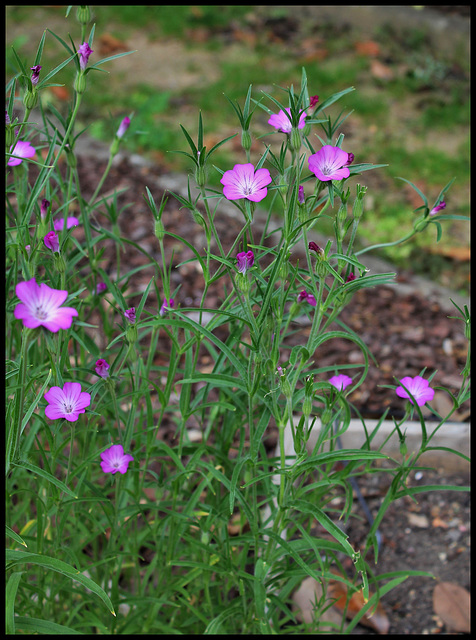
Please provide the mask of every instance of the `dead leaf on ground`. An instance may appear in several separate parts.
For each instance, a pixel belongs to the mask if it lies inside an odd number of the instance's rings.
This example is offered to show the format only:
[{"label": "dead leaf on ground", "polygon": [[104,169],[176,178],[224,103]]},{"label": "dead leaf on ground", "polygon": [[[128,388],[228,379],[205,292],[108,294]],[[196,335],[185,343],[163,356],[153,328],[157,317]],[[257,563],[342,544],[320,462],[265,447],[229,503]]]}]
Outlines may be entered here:
[{"label": "dead leaf on ground", "polygon": [[466,589],[455,583],[449,582],[442,582],[435,586],[433,594],[433,607],[435,612],[442,620],[449,631],[468,633],[470,632],[470,594]]},{"label": "dead leaf on ground", "polygon": [[372,60],[370,70],[373,77],[379,80],[389,81],[394,79],[394,72],[389,66],[384,64],[377,60]]},{"label": "dead leaf on ground", "polygon": [[[310,577],[304,580],[299,588],[293,595],[293,600],[298,619],[310,624],[314,620],[315,612],[315,604],[319,602],[323,593],[321,584]],[[338,580],[330,580],[327,589],[326,605],[335,600],[332,606],[319,614],[319,622],[341,624],[347,599],[347,587]],[[390,626],[388,618],[382,604],[378,602],[377,606],[365,613],[360,620],[359,624],[371,628],[381,634],[387,634]],[[365,604],[363,595],[361,591],[356,591],[350,598],[345,614],[348,619],[353,619],[361,610]]]},{"label": "dead leaf on ground", "polygon": [[99,51],[101,55],[108,55],[116,53],[120,51],[126,51],[127,47],[124,42],[108,33],[105,33],[99,37]]},{"label": "dead leaf on ground", "polygon": [[380,47],[379,44],[371,40],[364,41],[357,41],[354,45],[355,51],[359,54],[364,56],[373,57],[379,55],[380,51]]}]

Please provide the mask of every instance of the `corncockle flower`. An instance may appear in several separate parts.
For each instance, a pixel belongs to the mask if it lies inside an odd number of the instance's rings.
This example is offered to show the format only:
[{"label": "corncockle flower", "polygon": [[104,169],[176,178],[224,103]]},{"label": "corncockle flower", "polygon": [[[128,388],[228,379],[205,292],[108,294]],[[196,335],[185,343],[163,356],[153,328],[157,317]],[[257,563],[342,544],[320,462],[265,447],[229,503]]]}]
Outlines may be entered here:
[{"label": "corncockle flower", "polygon": [[429,213],[429,215],[434,215],[446,207],[446,205],[445,201],[440,201],[434,208],[433,207]]},{"label": "corncockle flower", "polygon": [[164,300],[159,311],[159,316],[164,316],[165,312],[169,309],[172,309],[174,306],[174,299],[170,298],[168,302],[166,298],[164,298]]},{"label": "corncockle flower", "polygon": [[125,310],[124,315],[131,324],[134,324],[136,320],[135,307],[132,307],[132,308]]},{"label": "corncockle flower", "polygon": [[129,463],[135,459],[129,454],[124,454],[123,446],[119,444],[120,445],[113,445],[100,454],[102,460],[100,464],[104,473],[110,473],[114,474],[119,471],[122,475],[127,472]]},{"label": "corncockle flower", "polygon": [[78,52],[80,56],[80,67],[83,72],[86,69],[88,62],[90,56],[93,51],[87,42],[83,42],[83,44],[79,47]]},{"label": "corncockle flower", "polygon": [[328,382],[340,391],[344,390],[348,385],[352,383],[352,379],[348,376],[344,374],[340,374],[329,378]]},{"label": "corncockle flower", "polygon": [[129,127],[131,121],[129,117],[125,117],[122,121],[117,131],[116,136],[121,139]]},{"label": "corncockle flower", "polygon": [[354,159],[355,159],[355,155],[352,153],[348,153],[348,159],[346,163],[345,162],[345,166],[347,166],[353,163]]},{"label": "corncockle flower", "polygon": [[48,232],[44,237],[44,243],[47,248],[54,252],[59,252],[60,248],[59,247],[59,242],[57,234],[53,231]]},{"label": "corncockle flower", "polygon": [[[283,110],[280,110],[278,114],[272,114],[268,121],[268,125],[269,124],[277,129],[282,132],[286,133],[290,133],[292,129],[292,125],[290,119],[288,118]],[[306,112],[304,111],[299,118],[298,129],[303,129],[305,125]],[[290,108],[286,108],[285,111],[290,115]]]},{"label": "corncockle flower", "polygon": [[304,189],[303,185],[300,185],[298,189],[298,200],[299,204],[304,204],[305,202],[305,198]]},{"label": "corncockle flower", "polygon": [[346,283],[352,281],[356,279],[355,273],[351,272],[346,279]]},{"label": "corncockle flower", "polygon": [[40,65],[36,65],[30,68],[32,70],[31,81],[34,86],[38,85],[40,71],[42,67]]},{"label": "corncockle flower", "polygon": [[318,304],[314,295],[309,293],[304,290],[303,290],[297,295],[298,302],[307,301],[311,306],[315,306]]},{"label": "corncockle flower", "polygon": [[29,141],[18,141],[13,149],[13,145],[10,149],[10,153],[21,157],[17,158],[10,157],[8,161],[8,166],[17,166],[21,164],[24,158],[31,158],[35,155],[36,151]]},{"label": "corncockle flower", "polygon": [[16,319],[21,319],[25,327],[32,328],[43,326],[50,331],[55,333],[60,329],[67,329],[71,326],[73,316],[78,316],[78,312],[75,308],[61,306],[68,296],[67,290],[56,290],[43,283],[37,284],[34,277],[30,280],[25,282],[21,282],[16,285],[16,295],[22,301],[15,306],[14,315]]},{"label": "corncockle flower", "polygon": [[429,382],[420,376],[411,377],[407,376],[398,381],[406,388],[400,386],[396,388],[396,394],[402,398],[408,398],[413,405],[413,401],[408,394],[407,390],[411,393],[417,402],[418,406],[422,406],[433,399],[434,395],[434,390],[429,387]]},{"label": "corncockle flower", "polygon": [[6,125],[9,125],[11,123],[9,115],[8,116],[8,112],[6,109],[5,111]]},{"label": "corncockle flower", "polygon": [[[74,216],[68,216],[66,222],[66,229],[69,229],[78,225],[79,223],[79,219]],[[57,218],[53,223],[54,229],[57,231],[61,231],[64,229],[65,221],[64,223],[64,218]]]},{"label": "corncockle flower", "polygon": [[102,282],[99,282],[96,287],[95,293],[98,295],[103,292],[107,289],[107,287],[106,283]]},{"label": "corncockle flower", "polygon": [[105,379],[108,378],[110,365],[103,359],[98,359],[95,364],[95,370],[97,374],[101,377]]},{"label": "corncockle flower", "polygon": [[47,214],[48,208],[50,207],[50,203],[48,200],[44,199],[43,198],[40,207],[40,214],[42,219],[45,219]]},{"label": "corncockle flower", "polygon": [[254,264],[254,255],[253,251],[249,250],[248,252],[241,252],[237,254],[237,267],[238,271],[244,275]]},{"label": "corncockle flower", "polygon": [[308,158],[309,170],[315,174],[318,179],[322,181],[339,180],[349,177],[350,173],[349,169],[345,166],[348,161],[349,154],[345,152],[340,148],[329,145],[324,145],[317,153],[313,154]]},{"label": "corncockle flower", "polygon": [[314,108],[317,104],[319,100],[319,96],[317,95],[310,97],[310,108]]},{"label": "corncockle flower", "polygon": [[308,245],[309,250],[315,251],[318,255],[324,255],[324,251],[316,242],[312,241],[310,241]]},{"label": "corncockle flower", "polygon": [[233,200],[245,198],[254,202],[258,202],[267,196],[267,186],[272,180],[271,176],[268,169],[262,168],[255,171],[253,164],[248,163],[246,164],[236,164],[232,170],[226,171],[220,181],[224,185],[223,192],[224,196],[229,200]]},{"label": "corncockle flower", "polygon": [[44,396],[48,403],[45,409],[45,414],[50,420],[61,419],[65,419],[70,422],[74,422],[78,420],[79,414],[83,414],[91,402],[91,394],[81,391],[81,384],[77,382],[66,382],[62,389],[57,386],[52,386]]}]

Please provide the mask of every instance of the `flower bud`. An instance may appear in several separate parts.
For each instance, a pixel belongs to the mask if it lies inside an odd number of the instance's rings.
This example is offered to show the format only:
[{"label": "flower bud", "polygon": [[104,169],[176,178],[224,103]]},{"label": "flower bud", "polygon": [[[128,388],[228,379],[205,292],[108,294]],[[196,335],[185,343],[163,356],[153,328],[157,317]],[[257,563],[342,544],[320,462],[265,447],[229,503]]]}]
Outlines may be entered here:
[{"label": "flower bud", "polygon": [[312,411],[312,398],[307,396],[306,396],[303,401],[302,410],[303,413],[306,418],[308,418]]},{"label": "flower bud", "polygon": [[245,151],[250,151],[252,144],[252,138],[250,133],[248,129],[246,130],[242,130],[241,143],[242,146]]},{"label": "flower bud", "polygon": [[60,252],[54,254],[54,257],[55,267],[58,272],[58,273],[62,274],[66,272],[66,263],[64,257]]},{"label": "flower bud", "polygon": [[31,91],[29,90],[26,92],[23,101],[23,103],[26,109],[30,110],[34,109],[37,105],[38,101],[38,93],[34,86],[33,86]]},{"label": "flower bud", "polygon": [[249,293],[251,286],[250,282],[246,274],[241,273],[237,273],[235,278],[235,282],[238,289],[243,295],[247,296]]},{"label": "flower bud", "polygon": [[301,134],[298,128],[292,127],[290,135],[290,147],[294,150],[298,152],[301,147],[302,141]]},{"label": "flower bud", "polygon": [[86,88],[86,78],[83,72],[81,71],[77,74],[74,85],[74,89],[78,94],[82,94],[85,92]]},{"label": "flower bud", "polygon": [[32,72],[31,79],[32,85],[35,86],[38,84],[40,71],[42,67],[40,66],[42,65],[36,65],[30,68]]},{"label": "flower bud", "polygon": [[165,233],[165,229],[161,219],[156,219],[155,223],[155,227],[154,229],[155,235],[159,241],[163,241]]},{"label": "flower bud", "polygon": [[357,185],[357,194],[353,204],[352,215],[355,220],[359,220],[363,213],[363,199],[367,190],[367,187],[362,187],[359,185]]},{"label": "flower bud", "polygon": [[204,166],[200,165],[199,164],[196,168],[195,173],[195,181],[197,185],[199,188],[203,188],[206,184],[207,180],[206,170]]},{"label": "flower bud", "polygon": [[91,17],[90,10],[89,6],[79,6],[77,9],[76,15],[77,21],[82,25],[86,25],[90,23]]},{"label": "flower bud", "polygon": [[420,232],[424,230],[427,227],[428,223],[424,218],[420,218],[414,222],[414,228],[416,232]]}]

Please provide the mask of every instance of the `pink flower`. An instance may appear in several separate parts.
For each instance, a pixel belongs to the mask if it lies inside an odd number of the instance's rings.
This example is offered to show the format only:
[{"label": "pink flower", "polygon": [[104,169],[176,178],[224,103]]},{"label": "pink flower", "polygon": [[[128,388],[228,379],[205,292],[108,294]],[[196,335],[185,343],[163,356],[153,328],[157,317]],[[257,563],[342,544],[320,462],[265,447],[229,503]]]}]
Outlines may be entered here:
[{"label": "pink flower", "polygon": [[298,302],[307,301],[311,306],[315,306],[318,304],[314,295],[309,293],[304,290],[302,290],[298,295]]},{"label": "pink flower", "polygon": [[62,389],[57,386],[53,386],[44,396],[48,403],[45,409],[45,414],[50,420],[65,419],[70,422],[74,422],[78,420],[79,414],[85,413],[85,408],[89,406],[91,402],[91,394],[81,391],[81,384],[77,382],[66,382]]},{"label": "pink flower", "polygon": [[355,280],[356,278],[355,274],[352,272],[351,272],[346,279],[346,283]]},{"label": "pink flower", "polygon": [[327,381],[340,391],[344,390],[348,385],[352,383],[352,379],[348,376],[344,374],[340,374],[332,377]]},{"label": "pink flower", "polygon": [[[292,125],[290,119],[288,118],[283,110],[280,110],[278,114],[272,114],[268,121],[268,124],[285,133],[290,133],[292,129]],[[304,111],[300,116],[298,125],[298,129],[303,129],[305,125],[306,112]],[[286,108],[285,111],[290,115],[290,108]]]},{"label": "pink flower", "polygon": [[78,316],[78,312],[75,308],[61,306],[68,296],[68,292],[64,290],[56,290],[43,283],[38,285],[33,277],[30,281],[18,283],[16,287],[16,295],[22,301],[15,306],[14,313],[15,318],[22,320],[25,327],[32,328],[43,326],[50,331],[55,333],[60,329],[67,329],[71,326],[73,316]]},{"label": "pink flower", "polygon": [[96,295],[98,295],[103,292],[107,289],[107,285],[103,282],[99,282],[96,287],[96,292],[95,290]]},{"label": "pink flower", "polygon": [[110,365],[104,359],[100,359],[96,361],[95,366],[95,367],[96,374],[105,379],[108,378]]},{"label": "pink flower", "polygon": [[325,145],[316,153],[311,155],[308,160],[309,170],[315,174],[320,181],[340,180],[349,177],[350,173],[349,169],[345,166],[348,162],[349,158],[349,154],[345,152],[340,148],[329,145]]},{"label": "pink flower", "polygon": [[409,391],[417,402],[418,406],[422,406],[433,399],[434,395],[434,390],[429,387],[429,382],[420,376],[411,377],[407,376],[398,381],[406,388],[400,386],[396,388],[396,394],[402,398],[408,398],[413,405],[413,401],[408,394]]},{"label": "pink flower", "polygon": [[254,262],[254,255],[253,251],[249,250],[248,252],[241,252],[237,254],[237,268],[240,273],[244,274],[253,266]]},{"label": "pink flower", "polygon": [[119,444],[120,445],[113,445],[100,454],[102,460],[100,464],[104,473],[110,473],[114,474],[119,471],[122,475],[127,472],[129,463],[134,460],[133,456],[124,453],[123,446]]},{"label": "pink flower", "polygon": [[80,67],[83,72],[86,69],[88,62],[90,56],[93,51],[87,42],[83,42],[83,44],[79,47],[78,52],[80,56]]},{"label": "pink flower", "polygon": [[12,151],[13,145],[10,149],[10,153],[21,157],[17,158],[10,157],[8,161],[8,166],[18,166],[23,162],[22,158],[31,158],[35,155],[36,151],[29,141],[18,141],[15,145],[14,149]]},{"label": "pink flower", "polygon": [[166,298],[164,298],[164,300],[159,311],[159,316],[163,316],[168,309],[172,309],[174,306],[174,300],[172,297],[168,302]]},{"label": "pink flower", "polygon": [[125,117],[122,121],[117,131],[116,136],[121,139],[129,127],[131,121],[129,117]]},{"label": "pink flower", "polygon": [[223,194],[229,200],[234,200],[244,198],[257,203],[267,196],[267,186],[272,180],[271,176],[268,169],[262,168],[255,171],[253,164],[248,163],[246,164],[236,164],[232,170],[226,171],[220,181],[224,185]]},{"label": "pink flower", "polygon": [[[68,216],[66,222],[66,229],[69,229],[78,225],[79,221],[76,217],[72,216]],[[53,225],[55,230],[58,231],[62,231],[64,228],[64,218],[59,218],[54,221]]]},{"label": "pink flower", "polygon": [[134,324],[136,320],[135,307],[131,307],[133,308],[127,309],[124,313],[124,315],[131,324]]},{"label": "pink flower", "polygon": [[310,97],[310,107],[313,108],[316,106],[319,100],[319,96],[317,95],[315,95]]},{"label": "pink flower", "polygon": [[42,67],[40,65],[36,65],[30,68],[32,70],[31,81],[34,86],[38,84],[40,71]]},{"label": "pink flower", "polygon": [[44,243],[47,248],[54,252],[58,252],[59,254],[59,242],[57,234],[53,231],[48,232],[44,237]]},{"label": "pink flower", "polygon": [[298,200],[299,204],[305,204],[305,196],[304,189],[303,185],[300,185],[298,189]]},{"label": "pink flower", "polygon": [[440,201],[434,208],[433,207],[429,213],[429,215],[434,215],[446,207],[446,205],[445,201]]}]

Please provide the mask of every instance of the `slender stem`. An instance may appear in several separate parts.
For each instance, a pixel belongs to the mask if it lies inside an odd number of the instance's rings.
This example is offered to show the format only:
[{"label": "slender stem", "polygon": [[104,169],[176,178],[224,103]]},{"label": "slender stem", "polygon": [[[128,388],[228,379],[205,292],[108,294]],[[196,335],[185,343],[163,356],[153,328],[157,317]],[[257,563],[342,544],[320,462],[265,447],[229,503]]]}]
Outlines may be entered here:
[{"label": "slender stem", "polygon": [[20,439],[26,383],[27,355],[27,349],[28,341],[31,331],[27,328],[23,328],[22,333],[22,338],[20,354],[20,362],[18,380],[18,391],[16,395],[16,401],[15,414],[12,427],[8,434],[6,464],[6,473],[8,473],[10,467],[10,463],[16,459]]},{"label": "slender stem", "polygon": [[88,207],[91,208],[94,204],[96,200],[97,196],[101,189],[107,177],[112,166],[113,158],[112,154],[108,158],[108,163],[101,178],[93,195],[89,203]]}]

